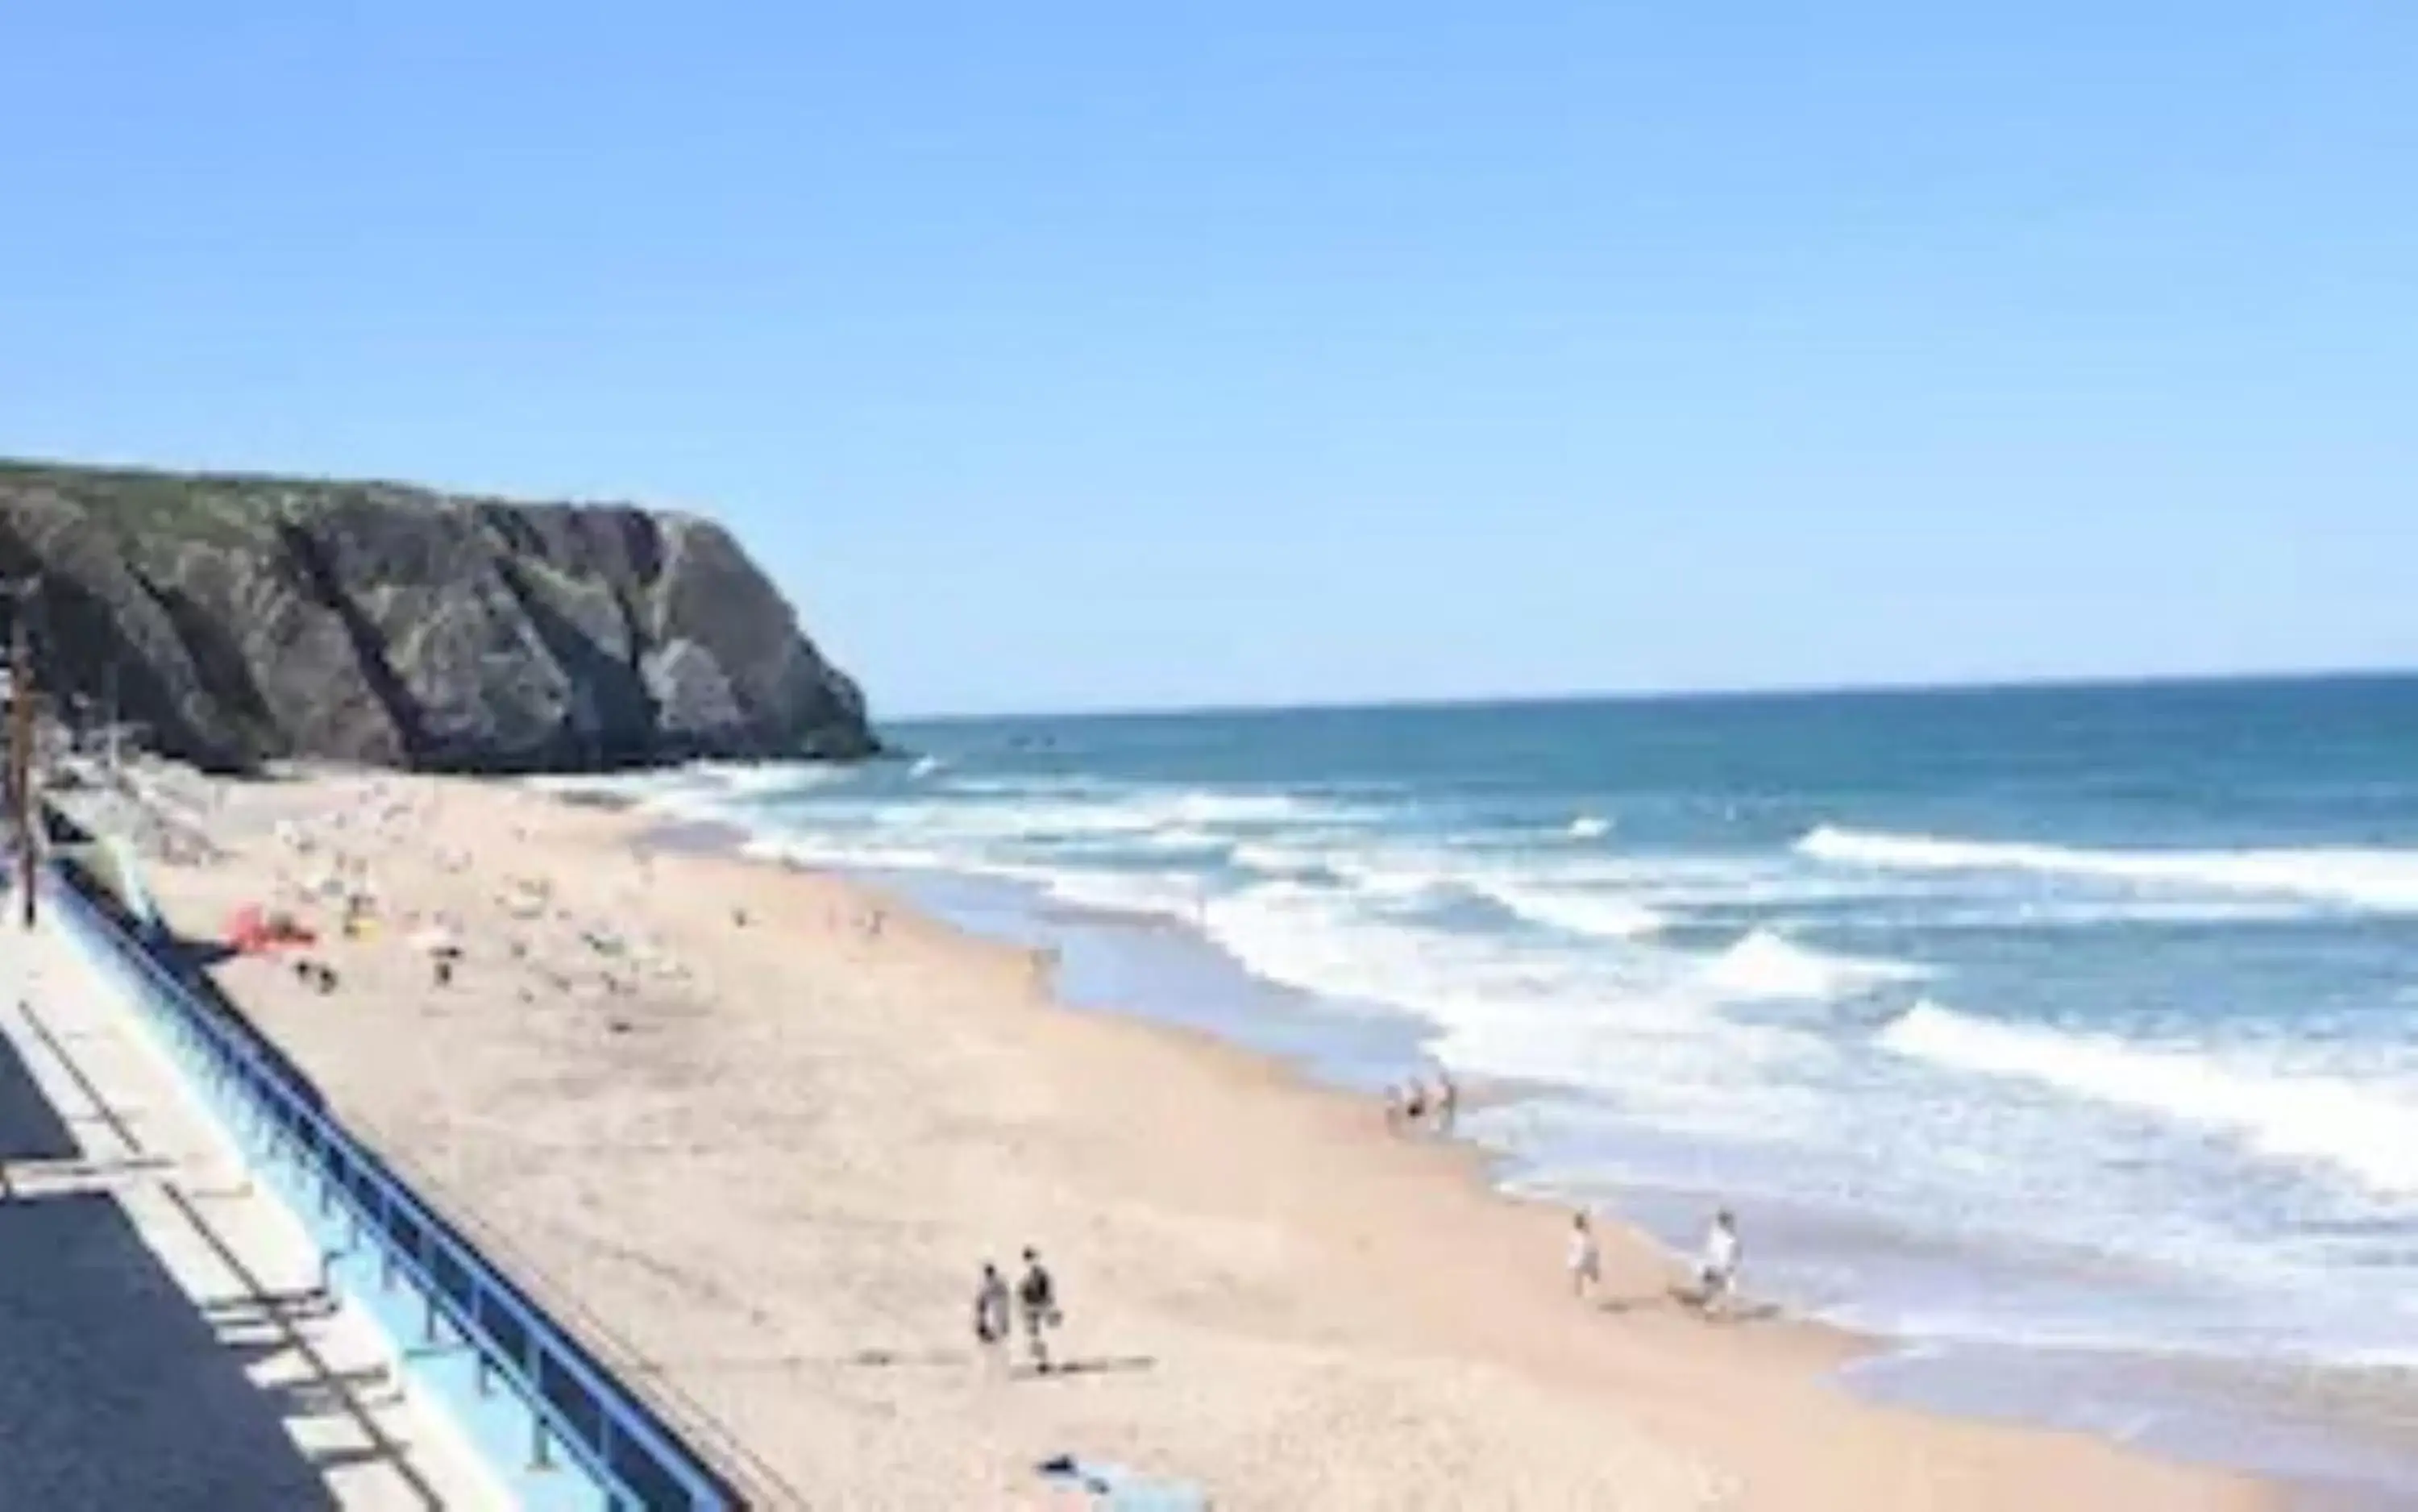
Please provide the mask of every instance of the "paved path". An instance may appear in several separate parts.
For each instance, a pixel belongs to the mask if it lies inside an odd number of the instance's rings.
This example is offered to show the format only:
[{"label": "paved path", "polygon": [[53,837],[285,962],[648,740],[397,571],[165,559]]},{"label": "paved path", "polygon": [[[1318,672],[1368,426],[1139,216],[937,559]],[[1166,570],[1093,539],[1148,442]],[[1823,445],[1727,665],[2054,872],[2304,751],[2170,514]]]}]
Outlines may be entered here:
[{"label": "paved path", "polygon": [[234,1150],[192,1101],[130,1007],[103,991],[48,934],[23,935],[11,916],[0,937],[0,1512],[141,1507],[160,1512],[333,1508],[407,1512],[502,1505],[501,1493],[443,1424],[402,1396],[367,1321],[320,1290],[317,1255],[291,1216],[247,1178]]}]

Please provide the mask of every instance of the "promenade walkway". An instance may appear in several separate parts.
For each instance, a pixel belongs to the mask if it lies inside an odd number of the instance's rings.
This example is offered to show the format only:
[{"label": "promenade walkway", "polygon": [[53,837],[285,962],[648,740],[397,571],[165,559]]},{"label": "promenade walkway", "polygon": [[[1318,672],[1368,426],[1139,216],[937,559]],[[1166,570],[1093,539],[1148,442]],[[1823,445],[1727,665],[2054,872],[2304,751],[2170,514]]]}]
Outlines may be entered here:
[{"label": "promenade walkway", "polygon": [[0,932],[0,1512],[143,1507],[160,1512],[336,1508],[408,1512],[501,1505],[497,1487],[444,1424],[401,1394],[367,1321],[321,1289],[318,1256],[294,1220],[248,1178],[235,1153],[151,1047],[132,1009],[99,988],[46,932],[20,933],[12,916]]}]

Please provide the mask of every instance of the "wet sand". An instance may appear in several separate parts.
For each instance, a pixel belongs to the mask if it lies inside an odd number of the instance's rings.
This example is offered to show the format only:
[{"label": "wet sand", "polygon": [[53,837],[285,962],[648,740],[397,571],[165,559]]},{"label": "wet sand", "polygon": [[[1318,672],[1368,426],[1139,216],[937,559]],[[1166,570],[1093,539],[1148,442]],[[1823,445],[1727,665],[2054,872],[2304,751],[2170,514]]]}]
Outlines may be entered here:
[{"label": "wet sand", "polygon": [[[753,1455],[753,1476],[822,1506],[1063,1506],[1031,1467],[1055,1453],[1093,1456],[1207,1487],[1221,1508],[1824,1508],[2258,1507],[2277,1498],[2249,1480],[2156,1462],[2079,1436],[1967,1423],[1855,1401],[1825,1378],[1857,1345],[1831,1331],[1773,1319],[1709,1325],[1671,1304],[1666,1262],[1640,1238],[1606,1232],[1607,1302],[1575,1304],[1561,1267],[1568,1215],[1493,1194],[1474,1152],[1388,1133],[1376,1108],[1199,1034],[1059,1006],[1043,959],[956,932],[853,882],[747,863],[697,842],[646,846],[647,819],[506,786],[342,774],[208,790],[201,803],[223,859],[151,874],[163,908],[183,933],[212,936],[240,902],[283,902],[332,936],[339,907],[300,890],[356,864],[379,897],[374,933],[324,945],[342,985],[323,996],[277,961],[233,959],[220,979],[347,1115],[508,1247],[543,1292],[574,1302],[656,1385]],[[986,1363],[969,1336],[973,1276],[986,1258],[1005,1266],[1037,1244],[1058,1277],[1068,1320],[1054,1347],[1079,1370],[1040,1379]],[[412,937],[433,925],[459,938],[461,969],[441,987]]]}]

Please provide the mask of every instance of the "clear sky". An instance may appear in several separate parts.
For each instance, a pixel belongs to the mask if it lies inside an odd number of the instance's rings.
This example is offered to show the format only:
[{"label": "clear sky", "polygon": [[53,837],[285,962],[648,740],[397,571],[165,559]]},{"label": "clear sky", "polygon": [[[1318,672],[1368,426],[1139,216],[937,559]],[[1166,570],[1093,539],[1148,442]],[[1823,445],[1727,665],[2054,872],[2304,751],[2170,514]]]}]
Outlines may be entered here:
[{"label": "clear sky", "polygon": [[0,7],[0,452],[393,477],[525,494],[626,497],[708,509],[737,527],[886,713],[2418,664],[2418,7],[2402,0],[1491,5],[1268,3],[788,6],[22,0]]}]

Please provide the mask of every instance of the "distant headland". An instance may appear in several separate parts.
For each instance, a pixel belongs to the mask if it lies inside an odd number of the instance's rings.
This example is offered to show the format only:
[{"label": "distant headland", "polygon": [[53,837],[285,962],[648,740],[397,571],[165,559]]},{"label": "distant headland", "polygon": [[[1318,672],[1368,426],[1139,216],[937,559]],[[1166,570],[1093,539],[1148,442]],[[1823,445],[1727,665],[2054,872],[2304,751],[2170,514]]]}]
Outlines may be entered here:
[{"label": "distant headland", "polygon": [[217,770],[241,771],[290,757],[466,772],[573,771],[707,758],[857,758],[880,751],[857,684],[821,656],[777,589],[725,528],[708,519],[617,505],[507,502],[389,483],[157,472],[0,461],[0,573],[17,588],[0,605],[0,625],[26,604],[37,674],[51,706],[86,724],[121,723],[159,753]]}]

